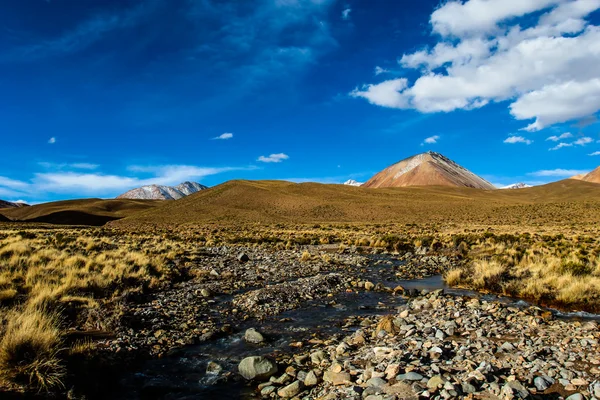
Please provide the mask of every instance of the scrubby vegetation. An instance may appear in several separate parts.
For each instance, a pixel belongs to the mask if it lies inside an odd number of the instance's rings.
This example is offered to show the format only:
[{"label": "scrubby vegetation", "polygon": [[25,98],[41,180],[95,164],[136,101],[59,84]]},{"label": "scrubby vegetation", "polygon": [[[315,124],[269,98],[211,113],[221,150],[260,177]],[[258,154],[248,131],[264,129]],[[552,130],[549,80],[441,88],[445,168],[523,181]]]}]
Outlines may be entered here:
[{"label": "scrubby vegetation", "polygon": [[539,227],[527,233],[515,232],[513,227],[498,226],[446,224],[432,222],[425,224],[374,223],[370,224],[347,223],[238,225],[234,226],[206,224],[177,229],[162,226],[147,230],[116,228],[77,229],[7,225],[0,233],[0,378],[6,383],[37,391],[47,391],[62,387],[69,378],[67,366],[82,344],[65,339],[69,331],[107,328],[98,311],[118,303],[119,299],[132,293],[144,295],[169,287],[179,281],[211,273],[200,268],[191,268],[195,254],[210,246],[238,245],[279,249],[300,249],[298,261],[307,265],[314,261],[333,263],[334,259],[326,254],[316,255],[306,246],[317,246],[340,252],[352,250],[399,253],[444,253],[463,260],[461,264],[447,270],[444,277],[449,285],[528,299],[538,303],[572,309],[600,311],[600,245],[595,227]]},{"label": "scrubby vegetation", "polygon": [[594,238],[581,236],[568,238],[561,234],[553,236],[545,235],[527,235],[503,237],[484,237],[471,247],[469,254],[471,260],[462,267],[448,271],[444,277],[449,285],[503,294],[507,296],[524,298],[540,304],[555,306],[568,309],[577,309],[595,312],[600,311],[600,245]]}]

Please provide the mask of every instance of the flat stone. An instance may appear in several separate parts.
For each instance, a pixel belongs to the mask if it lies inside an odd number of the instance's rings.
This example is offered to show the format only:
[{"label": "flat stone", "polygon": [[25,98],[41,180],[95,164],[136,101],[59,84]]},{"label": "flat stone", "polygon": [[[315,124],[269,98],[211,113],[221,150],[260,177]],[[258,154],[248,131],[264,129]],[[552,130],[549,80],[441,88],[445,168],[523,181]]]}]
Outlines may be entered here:
[{"label": "flat stone", "polygon": [[419,381],[423,379],[425,377],[417,373],[412,371],[407,373],[398,375],[395,379],[399,381],[405,380],[410,381]]},{"label": "flat stone", "polygon": [[324,373],[323,380],[326,382],[333,383],[331,384],[338,386],[336,385],[350,384],[351,382],[351,377],[349,373],[345,372],[341,372],[337,373],[332,371],[327,371]]},{"label": "flat stone", "polygon": [[289,398],[293,397],[299,393],[302,389],[303,385],[301,381],[298,380],[280,389],[277,393],[280,397],[285,398]]},{"label": "flat stone", "polygon": [[386,385],[387,383],[385,380],[379,377],[375,377],[370,379],[366,382],[367,386],[374,387],[380,387]]}]

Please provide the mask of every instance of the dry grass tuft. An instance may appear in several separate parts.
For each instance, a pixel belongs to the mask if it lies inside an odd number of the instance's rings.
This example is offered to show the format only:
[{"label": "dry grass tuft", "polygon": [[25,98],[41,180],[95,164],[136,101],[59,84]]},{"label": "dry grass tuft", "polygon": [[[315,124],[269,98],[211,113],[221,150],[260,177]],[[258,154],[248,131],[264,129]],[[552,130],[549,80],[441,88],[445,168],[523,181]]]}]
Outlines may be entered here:
[{"label": "dry grass tuft", "polygon": [[12,312],[8,317],[8,325],[0,343],[0,377],[10,382],[34,388],[40,391],[48,391],[57,387],[64,387],[63,382],[65,370],[58,355],[61,349],[61,339],[56,314],[51,314],[39,309],[30,307],[20,312]]}]

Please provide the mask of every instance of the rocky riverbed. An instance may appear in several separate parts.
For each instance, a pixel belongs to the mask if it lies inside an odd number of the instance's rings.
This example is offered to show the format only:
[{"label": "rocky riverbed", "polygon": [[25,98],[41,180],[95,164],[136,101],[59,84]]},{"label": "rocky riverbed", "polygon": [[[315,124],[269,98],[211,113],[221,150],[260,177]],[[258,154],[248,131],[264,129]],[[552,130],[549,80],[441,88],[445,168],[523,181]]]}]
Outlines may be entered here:
[{"label": "rocky riverbed", "polygon": [[444,285],[438,274],[462,261],[449,255],[420,255],[362,254],[352,249],[336,252],[271,251],[247,248],[208,248],[183,260],[194,278],[149,296],[128,295],[106,312],[106,328],[115,336],[100,342],[100,350],[110,354],[146,355],[148,361],[134,364],[114,388],[111,398],[134,399],[242,398],[357,399],[480,398],[484,399],[551,398],[591,399],[600,395],[599,329],[595,320],[560,319],[552,312],[514,301],[452,290],[434,290]]},{"label": "rocky riverbed", "polygon": [[[555,319],[552,313],[533,307],[521,309],[479,299],[458,297],[436,291],[411,300],[391,316],[348,318],[344,324],[352,333],[317,343],[307,343],[309,349],[300,353],[263,361],[277,367],[269,370],[269,379],[260,379],[256,389],[263,397],[276,398],[365,399],[374,400],[431,398],[436,399],[467,398],[495,399],[536,398],[556,398],[581,399],[600,398],[600,333],[596,321],[570,321]],[[248,370],[247,366],[240,365],[240,370]]]}]

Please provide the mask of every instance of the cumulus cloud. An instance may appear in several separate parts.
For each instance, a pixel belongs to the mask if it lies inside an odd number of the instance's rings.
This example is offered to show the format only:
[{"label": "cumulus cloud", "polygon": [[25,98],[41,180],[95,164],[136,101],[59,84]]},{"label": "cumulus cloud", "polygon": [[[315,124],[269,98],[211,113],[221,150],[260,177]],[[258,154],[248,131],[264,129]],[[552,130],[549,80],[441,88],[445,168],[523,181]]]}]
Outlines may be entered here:
[{"label": "cumulus cloud", "polygon": [[279,163],[285,160],[289,159],[289,156],[283,153],[278,153],[276,154],[271,154],[268,156],[260,156],[257,161],[267,163]]},{"label": "cumulus cloud", "polygon": [[432,13],[430,20],[432,32],[438,35],[438,43],[431,48],[424,48],[401,57],[399,63],[404,69],[418,69],[421,76],[411,82],[403,78],[364,85],[352,91],[351,96],[363,98],[378,106],[402,109],[414,109],[426,113],[478,109],[491,102],[510,101],[509,112],[516,119],[530,122],[522,129],[536,131],[557,123],[588,118],[600,109],[600,69],[589,67],[600,63],[600,26],[590,24],[586,17],[600,7],[600,0],[470,0],[466,1],[450,0]]},{"label": "cumulus cloud", "polygon": [[439,135],[436,135],[426,138],[422,144],[436,144],[440,137]]},{"label": "cumulus cloud", "polygon": [[590,172],[587,170],[565,169],[559,169],[547,170],[542,170],[529,173],[528,175],[539,177],[569,177],[581,174],[584,174]]},{"label": "cumulus cloud", "polygon": [[233,134],[231,133],[224,133],[218,136],[213,138],[215,140],[227,140],[233,138]]},{"label": "cumulus cloud", "polygon": [[547,138],[546,141],[548,141],[548,140],[556,142],[560,140],[567,139],[573,137],[573,136],[569,131],[558,136],[556,136],[554,135]]},{"label": "cumulus cloud", "polygon": [[590,156],[600,156],[600,151],[595,151],[595,152],[588,154]]},{"label": "cumulus cloud", "polygon": [[528,145],[534,142],[532,141],[534,140],[527,139],[521,136],[511,136],[509,137],[502,142],[508,144],[524,143]]},{"label": "cumulus cloud", "polygon": [[56,143],[56,139],[55,137],[51,137],[48,141],[48,144],[54,144]]}]

